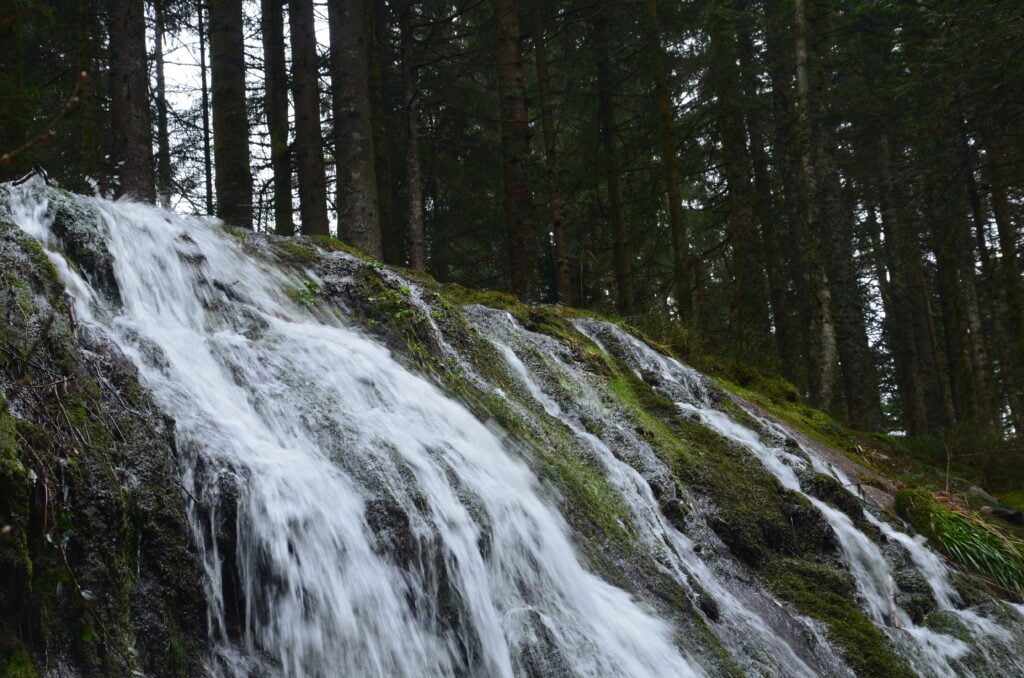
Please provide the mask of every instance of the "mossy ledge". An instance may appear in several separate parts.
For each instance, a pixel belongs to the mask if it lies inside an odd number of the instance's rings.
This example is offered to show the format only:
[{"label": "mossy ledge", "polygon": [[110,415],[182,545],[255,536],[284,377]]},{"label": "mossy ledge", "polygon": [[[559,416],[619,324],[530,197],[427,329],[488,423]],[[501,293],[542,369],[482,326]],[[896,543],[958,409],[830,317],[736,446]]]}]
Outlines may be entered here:
[{"label": "mossy ledge", "polygon": [[[858,675],[899,677],[915,675],[884,634],[858,607],[853,583],[842,564],[832,531],[805,498],[785,489],[741,448],[688,418],[616,357],[607,355],[573,326],[572,319],[590,315],[572,308],[527,305],[508,294],[439,283],[419,272],[412,289],[403,270],[396,276],[389,269],[335,244],[302,239],[299,245],[280,243],[282,263],[296,265],[323,281],[314,303],[341,313],[380,338],[410,367],[428,375],[452,396],[466,403],[479,417],[497,422],[536,464],[535,471],[556,491],[583,553],[602,577],[645,598],[712,649],[704,657],[717,662],[722,675],[743,673],[722,648],[695,609],[695,601],[662,578],[651,576],[651,555],[639,547],[617,497],[588,458],[580,457],[567,430],[544,423],[540,411],[523,410],[521,398],[508,398],[482,388],[472,375],[507,394],[515,391],[501,356],[466,318],[462,308],[477,305],[505,311],[525,329],[559,339],[588,370],[605,378],[609,395],[626,418],[671,466],[677,485],[706,498],[715,509],[711,526],[738,560],[744,563],[769,591],[798,612],[825,624],[827,635]],[[855,458],[856,440],[826,415],[801,405],[789,386],[779,381],[770,399],[732,384],[724,384],[737,393],[773,406],[778,399],[795,408],[800,417],[793,421],[789,411],[783,419],[816,440]],[[850,513],[848,496],[823,481],[822,499]],[[741,420],[754,421],[723,392],[715,392],[719,405]],[[452,360],[445,343],[465,362]],[[669,518],[685,521],[685,511]]]}]

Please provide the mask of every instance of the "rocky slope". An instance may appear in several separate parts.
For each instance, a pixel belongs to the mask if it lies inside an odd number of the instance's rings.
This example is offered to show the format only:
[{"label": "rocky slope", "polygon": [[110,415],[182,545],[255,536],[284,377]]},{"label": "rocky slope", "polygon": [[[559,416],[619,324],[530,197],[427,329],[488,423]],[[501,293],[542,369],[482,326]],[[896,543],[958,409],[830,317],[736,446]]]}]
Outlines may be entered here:
[{"label": "rocky slope", "polygon": [[[686,670],[713,675],[1007,675],[1024,670],[1017,648],[1024,644],[1024,612],[1013,592],[949,565],[908,535],[913,532],[894,511],[931,531],[929,495],[897,494],[897,484],[830,443],[845,434],[829,422],[795,431],[762,407],[737,396],[611,324],[568,309],[524,306],[508,296],[440,285],[423,275],[381,267],[329,238],[284,239],[234,231],[145,208],[112,204],[30,184],[22,190],[0,185],[0,269],[5,318],[0,330],[0,583],[0,667],[10,675],[226,675],[323,673],[322,638],[300,652],[283,651],[270,619],[291,583],[266,553],[249,562],[252,473],[207,451],[197,432],[166,406],[175,391],[159,381],[176,367],[167,347],[128,322],[141,297],[120,244],[128,233],[173,235],[154,256],[170,285],[192,286],[212,340],[271,345],[301,328],[325,327],[388,349],[401,368],[380,367],[382,378],[401,369],[471,412],[488,430],[461,427],[525,465],[556,531],[565,531],[583,568],[629,596],[641,613],[664,624]],[[477,534],[474,551],[455,556],[416,465],[365,480],[354,467],[374,459],[349,440],[371,424],[317,415],[319,387],[304,391],[297,363],[282,383],[303,397],[296,425],[359,484],[359,524],[374,552],[403,583],[413,582],[429,613],[414,624],[448,644],[432,667],[439,673],[511,672],[522,675],[574,675],[594,631],[579,629],[581,646],[541,602],[502,640],[488,639],[466,574],[467,559],[487,565],[532,554],[504,553],[490,497],[477,495],[450,458],[446,473]],[[266,274],[257,282],[232,274],[212,247]],[[313,637],[327,624],[311,606],[301,620]],[[234,365],[231,378],[245,389],[245,365]],[[622,652],[591,671],[622,665]],[[653,666],[639,661],[632,670],[642,676]],[[546,564],[516,565],[546,573]],[[387,383],[366,386],[385,394]]]}]

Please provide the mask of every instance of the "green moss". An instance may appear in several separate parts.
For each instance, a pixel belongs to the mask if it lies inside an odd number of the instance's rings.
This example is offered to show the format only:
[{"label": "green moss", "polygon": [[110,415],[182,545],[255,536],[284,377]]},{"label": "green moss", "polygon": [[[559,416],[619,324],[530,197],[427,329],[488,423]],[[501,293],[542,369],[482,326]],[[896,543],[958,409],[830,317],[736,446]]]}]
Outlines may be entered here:
[{"label": "green moss", "polygon": [[476,304],[499,309],[510,310],[517,310],[524,306],[514,295],[507,293],[491,290],[480,290],[468,288],[453,283],[444,285],[442,289],[444,294],[455,303],[462,305]]},{"label": "green moss", "polygon": [[[785,490],[748,452],[709,428],[682,415],[676,406],[662,397],[617,361],[608,360],[610,390],[638,425],[639,432],[667,458],[679,483],[712,501],[715,508],[708,522],[737,557],[751,565],[772,592],[796,607],[799,612],[827,624],[828,633],[858,675],[887,676],[913,676],[909,666],[890,648],[885,635],[857,608],[854,584],[839,563],[832,533],[819,514],[803,496]],[[756,422],[728,398],[721,405],[738,420],[756,428]],[[823,423],[812,414],[801,413],[818,427]]]},{"label": "green moss", "polygon": [[244,244],[247,238],[247,234],[252,232],[245,229],[224,223],[220,223],[220,227],[223,232],[234,239],[240,244]]},{"label": "green moss", "polygon": [[6,532],[0,540],[0,609],[17,613],[26,605],[31,589],[33,565],[28,546],[28,529],[31,484],[29,473],[21,457],[21,451],[16,438],[17,430],[15,419],[9,415],[7,400],[0,393],[0,527]]},{"label": "green moss", "polygon": [[357,248],[346,243],[335,237],[327,235],[304,236],[304,237],[327,252],[344,252],[366,262],[373,262],[374,260],[368,255]]},{"label": "green moss", "polygon": [[291,239],[287,239],[274,242],[273,245],[286,261],[292,264],[307,267],[317,264],[321,259],[321,255],[317,252],[315,248],[301,244],[295,240]]},{"label": "green moss", "polygon": [[583,459],[569,449],[553,449],[541,459],[546,477],[553,480],[573,510],[580,511],[599,528],[604,538],[617,542],[621,545],[635,544],[636,537],[632,530],[631,516],[621,497],[608,483],[600,469],[591,462]]},{"label": "green moss", "polygon": [[856,606],[854,583],[832,567],[804,559],[782,558],[776,560],[766,569],[764,579],[775,594],[794,605],[799,612],[827,624],[829,637],[842,651],[847,663],[857,675],[877,677],[909,677],[915,675],[903,659],[897,655],[889,645],[885,636]]},{"label": "green moss", "polygon": [[311,280],[305,280],[301,286],[291,287],[286,288],[285,292],[293,302],[301,306],[314,306],[317,300],[317,296],[320,291],[319,285]]},{"label": "green moss", "polygon": [[1024,511],[1024,490],[1018,490],[1016,491],[1008,492],[1001,495],[1000,497],[1005,504],[1019,510]]},{"label": "green moss", "polygon": [[18,653],[6,659],[7,660],[0,659],[0,678],[37,678],[37,674],[28,656],[22,653]]},{"label": "green moss", "polygon": [[760,407],[770,414],[791,427],[828,447],[842,452],[859,463],[864,463],[858,453],[856,433],[842,426],[826,413],[821,411],[788,399],[784,391],[771,395],[772,391],[765,393],[747,388],[719,377],[715,381],[721,387]]}]

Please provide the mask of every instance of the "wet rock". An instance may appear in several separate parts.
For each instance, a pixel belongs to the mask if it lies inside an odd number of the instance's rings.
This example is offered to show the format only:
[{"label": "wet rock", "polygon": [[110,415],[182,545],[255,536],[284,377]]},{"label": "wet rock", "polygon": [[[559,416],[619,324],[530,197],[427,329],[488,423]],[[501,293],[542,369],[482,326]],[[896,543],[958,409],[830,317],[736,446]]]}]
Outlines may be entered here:
[{"label": "wet rock", "polygon": [[396,500],[386,495],[369,499],[365,502],[364,517],[368,525],[374,534],[380,552],[385,553],[404,569],[409,569],[416,559],[418,543],[412,531],[412,525],[408,514]]},{"label": "wet rock", "polygon": [[533,678],[566,678],[577,675],[577,671],[557,649],[557,644],[540,614],[532,609],[519,614],[516,636],[519,641],[514,649],[514,654],[517,675]]},{"label": "wet rock", "polygon": [[[189,676],[198,674],[205,636],[202,619],[201,571],[185,516],[185,498],[179,488],[173,430],[141,385],[135,368],[110,342],[77,326],[56,271],[39,244],[0,218],[0,267],[3,322],[0,326],[0,387],[7,399],[16,436],[4,460],[21,465],[23,484],[11,483],[0,474],[0,503],[9,502],[12,540],[0,542],[0,551],[13,544],[26,567],[17,567],[0,557],[0,590],[10,581],[18,587],[19,597],[0,596],[0,646],[18,645],[28,665],[52,667],[59,675],[128,675],[135,670],[153,676]],[[109,255],[88,230],[98,217],[57,192],[50,191],[61,238],[81,261],[75,263],[113,297],[116,292]]]}]

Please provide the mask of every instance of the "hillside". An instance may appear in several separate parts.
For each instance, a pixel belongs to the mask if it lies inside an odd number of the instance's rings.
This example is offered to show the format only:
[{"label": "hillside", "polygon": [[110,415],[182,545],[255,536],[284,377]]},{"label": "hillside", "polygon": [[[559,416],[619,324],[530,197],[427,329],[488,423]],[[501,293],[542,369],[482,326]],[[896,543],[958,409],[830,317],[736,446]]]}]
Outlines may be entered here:
[{"label": "hillside", "polygon": [[381,265],[329,237],[270,237],[144,206],[67,194],[33,181],[18,189],[0,184],[0,270],[5,316],[0,335],[0,525],[0,672],[10,676],[119,675],[566,675],[1008,675],[1024,671],[1024,558],[1019,527],[979,513],[981,505],[1013,507],[1021,486],[1000,486],[1001,501],[944,469],[911,441],[850,431],[801,403],[792,386],[733,364],[708,377],[679,360],[710,363],[708,356],[671,356],[625,327],[570,308],[525,305],[508,295],[440,284],[424,274]]}]

